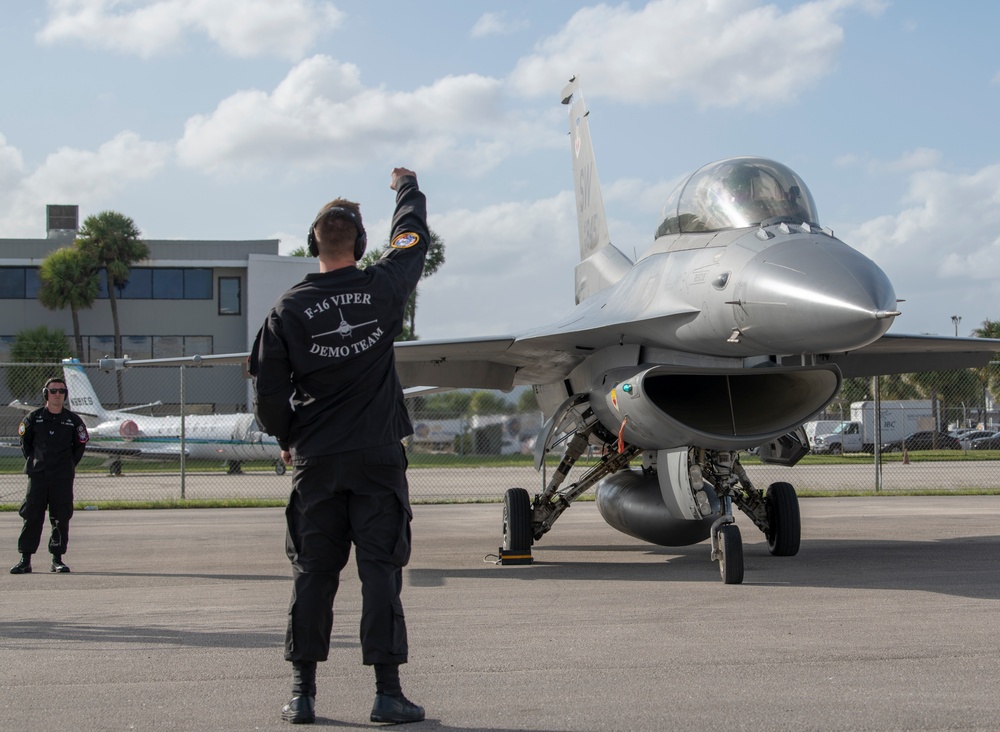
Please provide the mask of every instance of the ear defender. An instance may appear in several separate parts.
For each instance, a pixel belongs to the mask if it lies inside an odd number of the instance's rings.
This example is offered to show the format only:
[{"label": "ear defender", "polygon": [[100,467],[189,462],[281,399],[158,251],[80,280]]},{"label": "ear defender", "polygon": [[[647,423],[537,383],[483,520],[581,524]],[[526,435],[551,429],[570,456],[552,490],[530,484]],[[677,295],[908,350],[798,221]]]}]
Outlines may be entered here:
[{"label": "ear defender", "polygon": [[[45,384],[42,390],[43,400],[47,402],[49,395],[49,385],[55,381],[56,382],[65,383],[58,379],[49,379]],[[68,389],[67,387],[66,396],[68,400]]]},{"label": "ear defender", "polygon": [[354,247],[354,258],[356,262],[363,257],[367,244],[366,231],[359,221],[357,215],[348,209],[338,206],[331,206],[318,214],[309,229],[307,240],[309,254],[314,257],[318,257],[318,244],[314,231],[316,225],[329,215],[333,214],[339,217],[350,219],[356,226],[358,232]]}]

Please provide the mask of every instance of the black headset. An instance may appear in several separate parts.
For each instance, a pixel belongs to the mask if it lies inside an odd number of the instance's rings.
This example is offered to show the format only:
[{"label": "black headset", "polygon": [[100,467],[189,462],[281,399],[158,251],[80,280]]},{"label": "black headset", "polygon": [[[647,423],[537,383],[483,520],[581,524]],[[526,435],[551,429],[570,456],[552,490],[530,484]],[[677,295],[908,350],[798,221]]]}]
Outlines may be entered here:
[{"label": "black headset", "polygon": [[[56,382],[64,384],[66,386],[65,382],[62,378],[56,377],[52,377],[47,380],[43,387],[42,394],[45,401],[47,401],[49,396],[49,388],[48,388],[51,384]],[[67,388],[66,396],[68,399],[68,386]]]},{"label": "black headset", "polygon": [[362,258],[366,250],[367,238],[365,230],[354,212],[341,206],[331,206],[321,211],[313,222],[309,229],[307,240],[309,254],[314,257],[318,257],[318,243],[315,236],[314,230],[317,224],[329,215],[334,214],[342,218],[348,218],[354,223],[358,231],[354,247],[354,258],[356,262]]}]

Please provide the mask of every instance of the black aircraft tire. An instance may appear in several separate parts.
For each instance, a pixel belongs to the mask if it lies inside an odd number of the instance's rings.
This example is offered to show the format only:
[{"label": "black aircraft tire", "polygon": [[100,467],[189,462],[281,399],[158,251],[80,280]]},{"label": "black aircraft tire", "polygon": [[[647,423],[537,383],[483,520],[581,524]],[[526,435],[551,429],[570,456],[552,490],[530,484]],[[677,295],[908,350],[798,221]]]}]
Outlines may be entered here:
[{"label": "black aircraft tire", "polygon": [[522,488],[510,488],[505,492],[503,513],[502,548],[507,551],[529,550],[532,543],[531,504],[528,492]]},{"label": "black aircraft tire", "polygon": [[798,500],[793,486],[785,482],[777,482],[770,485],[765,494],[765,506],[769,528],[766,534],[768,549],[773,556],[795,556],[799,550],[801,533],[801,521]]},{"label": "black aircraft tire", "polygon": [[739,527],[734,524],[726,524],[719,528],[718,539],[722,556],[720,562],[720,574],[724,584],[741,584],[744,576],[743,548],[741,535]]}]

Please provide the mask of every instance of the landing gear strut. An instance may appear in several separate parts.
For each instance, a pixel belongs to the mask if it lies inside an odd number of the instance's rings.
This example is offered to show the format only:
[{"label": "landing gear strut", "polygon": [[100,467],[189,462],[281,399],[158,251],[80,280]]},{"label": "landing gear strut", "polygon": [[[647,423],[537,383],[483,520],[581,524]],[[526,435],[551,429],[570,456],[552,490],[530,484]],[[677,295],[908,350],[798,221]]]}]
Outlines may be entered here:
[{"label": "landing gear strut", "polygon": [[770,553],[775,556],[793,556],[798,552],[801,533],[800,513],[796,494],[791,484],[782,482],[772,483],[764,494],[752,484],[736,453],[691,449],[690,461],[700,466],[706,480],[711,483],[723,501],[723,515],[713,524],[711,532],[712,548],[711,557],[713,561],[719,561],[721,578],[725,584],[741,584],[744,576],[742,542],[739,528],[735,525],[732,513],[733,503],[746,514],[765,535]]}]

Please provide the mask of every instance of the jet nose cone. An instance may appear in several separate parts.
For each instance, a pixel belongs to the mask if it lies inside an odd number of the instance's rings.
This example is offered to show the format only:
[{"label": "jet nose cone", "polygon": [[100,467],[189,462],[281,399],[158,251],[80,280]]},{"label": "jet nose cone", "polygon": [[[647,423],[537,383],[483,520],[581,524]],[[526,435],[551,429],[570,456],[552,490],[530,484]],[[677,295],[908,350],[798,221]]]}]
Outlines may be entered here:
[{"label": "jet nose cone", "polygon": [[895,292],[885,273],[871,260],[835,238],[813,234],[784,236],[751,260],[741,277],[734,308],[740,336],[759,345],[768,345],[771,353],[809,353],[852,350],[882,337],[898,314]]}]

